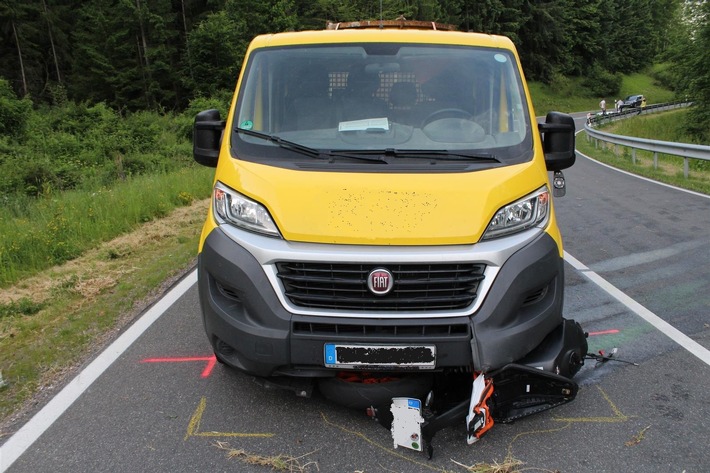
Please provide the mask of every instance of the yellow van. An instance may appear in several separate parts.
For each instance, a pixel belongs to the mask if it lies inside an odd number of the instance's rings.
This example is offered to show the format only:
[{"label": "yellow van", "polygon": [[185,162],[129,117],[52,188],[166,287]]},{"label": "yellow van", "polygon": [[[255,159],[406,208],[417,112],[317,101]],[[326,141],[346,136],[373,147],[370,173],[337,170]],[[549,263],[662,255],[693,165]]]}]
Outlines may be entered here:
[{"label": "yellow van", "polygon": [[[271,383],[293,388],[303,396],[315,382],[328,397],[343,402],[351,386],[405,379],[403,396],[422,397],[462,372],[470,391],[473,377],[482,374],[502,387],[518,376],[561,377],[560,397],[573,399],[577,386],[569,380],[581,367],[588,347],[579,323],[563,318],[563,247],[554,212],[550,171],[559,194],[564,188],[561,170],[574,164],[574,122],[569,115],[553,112],[538,126],[514,44],[505,37],[454,31],[431,22],[364,22],[332,25],[321,31],[291,32],[259,36],[249,46],[226,122],[215,109],[199,113],[194,123],[194,158],[203,165],[216,167],[212,202],[199,245],[199,292],[206,333],[219,361]],[[358,391],[362,407],[391,400],[393,392],[388,390],[382,402]],[[498,417],[505,419],[519,414],[498,405]]]}]

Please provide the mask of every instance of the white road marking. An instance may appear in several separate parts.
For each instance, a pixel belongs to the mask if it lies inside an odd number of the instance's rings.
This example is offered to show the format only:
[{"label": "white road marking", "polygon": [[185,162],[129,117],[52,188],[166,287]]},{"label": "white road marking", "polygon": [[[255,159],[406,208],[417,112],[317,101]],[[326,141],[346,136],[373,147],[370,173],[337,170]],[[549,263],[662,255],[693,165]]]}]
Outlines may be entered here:
[{"label": "white road marking", "polygon": [[598,286],[612,297],[624,305],[630,310],[645,320],[665,335],[705,363],[710,366],[710,351],[668,323],[620,290],[565,251],[563,258],[585,277]]},{"label": "white road marking", "polygon": [[617,271],[623,269],[643,264],[654,262],[688,252],[688,251],[707,246],[708,242],[705,238],[705,240],[696,240],[678,243],[664,248],[643,252],[635,253],[611,259],[608,259],[594,264],[594,267],[597,272]]},{"label": "white road marking", "polygon": [[5,472],[72,404],[81,394],[85,392],[96,379],[122,354],[166,311],[196,283],[198,271],[194,270],[172,289],[142,316],[81,372],[34,416],[0,447],[0,472]]}]

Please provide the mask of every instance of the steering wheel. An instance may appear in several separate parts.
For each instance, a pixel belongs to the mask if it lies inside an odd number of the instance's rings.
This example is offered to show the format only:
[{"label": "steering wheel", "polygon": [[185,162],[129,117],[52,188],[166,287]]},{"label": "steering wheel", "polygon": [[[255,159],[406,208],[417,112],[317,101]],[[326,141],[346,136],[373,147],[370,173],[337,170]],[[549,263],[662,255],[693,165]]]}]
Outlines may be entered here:
[{"label": "steering wheel", "polygon": [[429,115],[423,120],[422,124],[422,128],[431,123],[438,120],[449,118],[458,118],[466,120],[473,120],[473,115],[465,110],[457,108],[447,108],[445,109],[437,110]]}]

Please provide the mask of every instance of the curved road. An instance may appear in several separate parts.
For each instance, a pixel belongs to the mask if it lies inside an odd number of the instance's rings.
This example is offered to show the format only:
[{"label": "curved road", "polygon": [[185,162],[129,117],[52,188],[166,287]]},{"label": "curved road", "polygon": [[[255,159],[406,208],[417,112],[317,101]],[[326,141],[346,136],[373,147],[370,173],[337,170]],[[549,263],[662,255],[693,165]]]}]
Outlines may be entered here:
[{"label": "curved road", "polygon": [[579,156],[576,165],[566,172],[568,195],[554,201],[567,252],[565,308],[568,317],[577,319],[590,334],[590,351],[619,349],[617,356],[639,365],[611,361],[597,367],[589,360],[577,377],[581,387],[576,401],[508,425],[496,425],[479,443],[467,447],[463,426],[439,431],[434,440],[434,458],[430,461],[417,452],[393,448],[389,432],[359,412],[332,405],[316,394],[309,399],[295,397],[292,392],[266,389],[245,376],[215,364],[201,325],[193,272],[111,346],[23,428],[0,447],[0,471],[16,472],[265,472],[273,469],[256,463],[291,459],[291,471],[322,472],[457,472],[479,463],[522,462],[521,469],[567,472],[702,472],[710,465],[710,310],[710,199],[633,177]]}]

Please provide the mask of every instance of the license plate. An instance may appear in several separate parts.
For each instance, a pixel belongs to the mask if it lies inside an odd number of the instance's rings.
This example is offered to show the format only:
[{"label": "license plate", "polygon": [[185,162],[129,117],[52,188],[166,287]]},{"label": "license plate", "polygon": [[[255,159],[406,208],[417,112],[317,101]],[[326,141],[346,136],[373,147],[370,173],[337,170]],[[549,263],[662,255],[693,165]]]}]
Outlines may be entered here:
[{"label": "license plate", "polygon": [[334,368],[371,369],[388,369],[392,368],[405,369],[434,369],[436,362],[436,346],[384,345],[348,345],[327,343],[324,347],[324,362],[326,367]]}]

